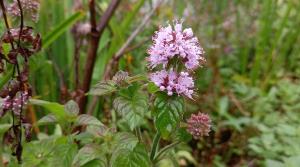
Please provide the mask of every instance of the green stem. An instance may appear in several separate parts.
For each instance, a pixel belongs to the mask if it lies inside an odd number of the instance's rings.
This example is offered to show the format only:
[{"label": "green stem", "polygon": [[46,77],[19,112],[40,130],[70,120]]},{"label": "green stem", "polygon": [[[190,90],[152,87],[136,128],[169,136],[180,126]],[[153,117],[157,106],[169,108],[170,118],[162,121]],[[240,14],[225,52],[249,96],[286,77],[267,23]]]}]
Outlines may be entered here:
[{"label": "green stem", "polygon": [[138,136],[139,141],[142,142],[142,137],[141,130],[138,126],[136,129],[135,127],[135,131],[137,138]]},{"label": "green stem", "polygon": [[158,152],[154,158],[154,160],[152,161],[157,162],[162,155],[168,150],[176,146],[181,143],[181,141],[177,141],[173,143],[171,143],[171,144],[166,146]]},{"label": "green stem", "polygon": [[160,136],[159,132],[158,131],[155,135],[151,149],[150,158],[150,159],[152,162],[155,156],[159,146]]},{"label": "green stem", "polygon": [[[2,151],[3,145],[1,144],[2,143],[2,140],[0,140],[0,143],[1,141],[0,145],[1,143],[0,151],[0,167],[4,167],[3,153],[3,149]],[[1,135],[2,137],[2,134]]]}]

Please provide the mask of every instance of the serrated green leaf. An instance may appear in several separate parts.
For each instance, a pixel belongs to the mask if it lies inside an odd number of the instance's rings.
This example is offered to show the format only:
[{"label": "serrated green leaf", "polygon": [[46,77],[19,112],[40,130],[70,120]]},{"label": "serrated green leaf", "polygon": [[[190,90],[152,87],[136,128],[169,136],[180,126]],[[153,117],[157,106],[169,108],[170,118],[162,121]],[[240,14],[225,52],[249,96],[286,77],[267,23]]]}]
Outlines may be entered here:
[{"label": "serrated green leaf", "polygon": [[137,137],[130,133],[124,132],[120,132],[122,133],[118,133],[114,135],[114,139],[112,144],[113,146],[113,150],[120,149],[124,149],[133,150],[138,143],[139,141]]},{"label": "serrated green leaf", "polygon": [[[55,155],[51,160],[51,165],[54,166],[62,166],[67,167],[72,166],[72,162],[77,152],[77,146],[75,143],[68,141],[70,142],[62,141],[63,142],[57,141],[56,144],[54,151]],[[63,139],[65,139],[64,137]]]},{"label": "serrated green leaf", "polygon": [[90,144],[88,145],[86,145],[82,148],[79,151],[75,157],[72,164],[73,164],[72,166],[76,167],[85,166],[92,161],[97,160],[99,160],[99,167],[106,167],[107,161],[99,146],[100,145]]},{"label": "serrated green leaf", "polygon": [[117,90],[117,86],[116,85],[113,81],[109,80],[110,81],[102,81],[98,83],[92,87],[89,93],[91,95],[101,96],[109,94],[115,92]]},{"label": "serrated green leaf", "polygon": [[40,119],[37,123],[39,125],[46,125],[56,123],[57,121],[56,117],[52,114],[49,114],[45,116]]},{"label": "serrated green leaf", "polygon": [[96,117],[86,114],[82,114],[78,116],[76,122],[77,125],[91,125],[104,126],[104,124],[99,121]]},{"label": "serrated green leaf", "polygon": [[87,132],[92,135],[96,137],[103,137],[103,136],[108,130],[108,128],[104,126],[92,125],[88,125],[86,129],[86,133]]},{"label": "serrated green leaf", "polygon": [[79,108],[77,103],[75,101],[71,100],[67,102],[64,106],[65,112],[72,116],[77,116],[79,112]]},{"label": "serrated green leaf", "polygon": [[132,86],[127,89],[120,92],[120,96],[116,98],[113,102],[114,109],[119,113],[128,124],[131,130],[133,130],[133,129],[141,124],[145,115],[148,110],[147,100],[147,96],[139,91],[138,87]]},{"label": "serrated green leaf", "polygon": [[118,149],[114,151],[112,157],[110,161],[110,166],[113,167],[150,167],[151,162],[150,161],[148,154],[145,148],[142,144],[137,144],[134,148],[133,150],[125,149]]},{"label": "serrated green leaf", "polygon": [[56,142],[57,138],[54,137],[50,138],[49,138],[38,141],[36,141],[24,144],[24,150],[23,155],[22,166],[27,167],[40,166],[51,167],[51,165],[49,159],[54,157],[53,156],[55,155],[54,151],[56,144]]},{"label": "serrated green leaf", "polygon": [[183,116],[184,108],[184,102],[182,97],[178,96],[169,96],[164,93],[158,93],[156,98],[154,102],[154,113],[155,117],[154,119],[156,128],[164,139],[168,139],[172,132],[174,132],[178,126],[179,123]]}]

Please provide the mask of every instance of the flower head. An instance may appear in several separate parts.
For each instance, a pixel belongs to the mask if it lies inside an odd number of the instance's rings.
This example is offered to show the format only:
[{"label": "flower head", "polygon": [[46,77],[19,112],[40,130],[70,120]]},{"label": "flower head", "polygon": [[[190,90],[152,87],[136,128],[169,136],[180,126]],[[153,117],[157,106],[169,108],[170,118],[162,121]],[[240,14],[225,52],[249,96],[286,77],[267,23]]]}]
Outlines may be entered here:
[{"label": "flower head", "polygon": [[192,114],[190,118],[187,120],[188,128],[187,126],[187,131],[196,139],[198,139],[202,137],[203,136],[208,136],[210,131],[211,125],[211,121],[210,117],[206,114],[200,112],[197,114]]},{"label": "flower head", "polygon": [[[36,22],[38,21],[38,17],[39,17],[38,13],[40,5],[39,1],[37,0],[20,0],[20,2],[22,6],[23,13],[26,17],[27,16],[31,17],[32,20]],[[8,8],[8,13],[13,16],[20,17],[21,15],[20,9],[19,8],[18,1],[16,0],[14,0],[10,5]]]},{"label": "flower head", "polygon": [[22,107],[26,105],[29,99],[29,95],[28,92],[18,92],[16,96],[12,98],[9,95],[3,99],[2,104],[0,107],[2,111],[0,112],[0,116],[2,116],[7,112],[5,111],[12,110],[14,113],[19,114],[20,112]]},{"label": "flower head", "polygon": [[156,84],[160,89],[162,91],[166,91],[169,96],[173,95],[175,93],[179,95],[183,95],[188,97],[191,98],[193,93],[194,83],[192,77],[189,76],[188,73],[184,72],[179,73],[179,74],[172,70],[169,71],[163,70],[161,71],[160,71],[150,74],[150,80]]},{"label": "flower head", "polygon": [[203,49],[200,45],[197,38],[193,36],[193,32],[191,28],[183,29],[182,26],[182,22],[174,22],[173,28],[170,24],[166,27],[161,27],[155,34],[152,39],[154,44],[148,50],[149,55],[148,60],[150,68],[153,68],[161,64],[162,64],[164,68],[168,64],[169,60],[176,56],[182,59],[184,64],[187,69],[195,69],[200,66],[200,61],[204,61],[203,53],[204,53]]}]

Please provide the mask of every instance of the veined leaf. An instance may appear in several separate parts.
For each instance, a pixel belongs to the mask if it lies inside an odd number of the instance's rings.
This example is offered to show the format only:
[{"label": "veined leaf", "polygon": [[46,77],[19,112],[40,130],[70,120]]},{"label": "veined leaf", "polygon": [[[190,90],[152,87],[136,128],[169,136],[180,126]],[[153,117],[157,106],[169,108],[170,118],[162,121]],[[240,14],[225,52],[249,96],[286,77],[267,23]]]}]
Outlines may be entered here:
[{"label": "veined leaf", "polygon": [[56,123],[57,121],[56,117],[52,114],[49,114],[45,116],[40,119],[37,123],[39,125],[46,125]]},{"label": "veined leaf", "polygon": [[128,89],[121,91],[120,96],[115,99],[113,103],[114,108],[123,118],[128,124],[131,130],[132,130],[136,127],[141,124],[145,115],[148,110],[147,100],[147,96],[139,91],[138,87],[136,86],[130,86]]},{"label": "veined leaf", "polygon": [[64,106],[65,112],[69,114],[69,115],[76,116],[77,116],[79,112],[79,108],[77,103],[75,101],[71,100],[67,102]]},{"label": "veined leaf", "polygon": [[131,151],[135,148],[139,141],[138,141],[137,137],[130,133],[122,132],[120,133],[118,133],[114,135],[113,143],[112,144],[113,148],[112,148],[113,150],[120,149],[124,149],[131,150]]},{"label": "veined leaf", "polygon": [[74,14],[64,21],[57,26],[43,38],[42,45],[43,49],[45,49],[50,45],[59,37],[66,31],[75,23],[82,18],[85,14],[81,11],[75,13]]},{"label": "veined leaf", "polygon": [[103,126],[105,125],[101,123],[97,118],[87,114],[82,114],[78,116],[77,119],[76,124],[81,125],[92,125]]},{"label": "veined leaf", "polygon": [[63,166],[68,167],[72,165],[72,162],[77,152],[78,151],[77,146],[72,140],[68,140],[67,138],[60,138],[56,141],[55,150],[54,148],[55,157],[54,155],[52,159],[51,157],[51,165],[54,166]]},{"label": "veined leaf", "polygon": [[156,128],[164,139],[168,139],[172,132],[177,128],[179,123],[182,118],[184,110],[184,101],[182,97],[178,96],[169,96],[164,93],[158,93],[156,98],[154,102],[155,123]]},{"label": "veined leaf", "polygon": [[90,92],[89,93],[90,95],[94,95],[101,96],[109,94],[115,92],[117,90],[117,86],[116,85],[113,81],[109,80],[107,81],[102,81],[97,84],[91,88]]},{"label": "veined leaf", "polygon": [[106,167],[107,161],[101,150],[98,145],[92,144],[88,145],[86,145],[82,148],[80,149],[78,153],[75,157],[72,164],[73,164],[72,166],[78,167],[86,165],[92,161],[97,160],[99,160],[98,163],[99,166],[97,167]]},{"label": "veined leaf", "polygon": [[150,161],[149,157],[145,148],[142,144],[137,144],[134,148],[133,150],[125,149],[118,149],[114,151],[112,157],[110,161],[110,166],[113,167],[150,167],[151,162]]}]

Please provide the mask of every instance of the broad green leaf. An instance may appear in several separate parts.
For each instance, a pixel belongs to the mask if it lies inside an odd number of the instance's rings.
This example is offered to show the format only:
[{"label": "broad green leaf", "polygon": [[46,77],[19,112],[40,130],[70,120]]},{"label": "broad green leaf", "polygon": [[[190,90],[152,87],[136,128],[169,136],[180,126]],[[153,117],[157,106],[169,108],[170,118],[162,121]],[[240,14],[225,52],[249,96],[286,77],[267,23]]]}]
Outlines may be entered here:
[{"label": "broad green leaf", "polygon": [[96,137],[103,137],[103,136],[108,130],[108,128],[104,126],[94,125],[88,125],[86,129],[86,132]]},{"label": "broad green leaf", "polygon": [[77,118],[76,124],[81,125],[91,125],[104,126],[96,117],[86,114],[81,114],[83,115],[79,115]]},{"label": "broad green leaf", "polygon": [[77,116],[79,112],[79,108],[77,103],[75,101],[71,100],[67,102],[64,106],[65,112],[66,112],[70,115],[75,116]]},{"label": "broad green leaf", "polygon": [[66,31],[75,23],[82,18],[85,14],[81,11],[75,13],[74,14],[64,21],[57,26],[44,37],[42,43],[43,43],[42,45],[43,49],[45,49],[50,45],[59,37]]},{"label": "broad green leaf", "polygon": [[189,142],[192,138],[191,134],[187,132],[186,128],[180,128],[176,131],[175,138],[177,138],[177,140],[179,140],[183,142]]},{"label": "broad green leaf", "polygon": [[39,141],[35,141],[30,143],[26,143],[24,146],[23,159],[22,166],[26,167],[41,166],[51,167],[56,166],[67,167],[71,166],[71,163],[77,151],[77,146],[73,141],[66,137],[51,137]]},{"label": "broad green leaf", "polygon": [[93,159],[95,160],[90,161],[81,167],[106,167],[107,165],[106,164],[106,160],[104,161],[103,162],[104,158],[103,160],[97,159]]},{"label": "broad green leaf", "polygon": [[122,132],[120,133],[118,133],[114,135],[113,144],[112,142],[113,148],[113,150],[120,149],[124,149],[133,150],[138,143],[139,142],[137,137],[130,133]]},{"label": "broad green leaf", "polygon": [[40,125],[46,125],[56,123],[57,121],[56,117],[52,114],[49,114],[43,117],[37,122],[39,126]]},{"label": "broad green leaf", "polygon": [[158,93],[156,98],[154,102],[154,113],[155,117],[154,119],[156,128],[164,139],[168,139],[170,135],[174,132],[179,125],[179,123],[181,120],[183,116],[184,108],[184,101],[182,97],[178,96],[169,96],[164,93],[160,92],[161,93]]},{"label": "broad green leaf", "polygon": [[268,159],[265,161],[265,166],[268,167],[285,167],[285,165],[281,162],[276,160]]},{"label": "broad green leaf", "polygon": [[100,148],[99,145],[91,144],[87,145],[84,146],[84,147],[80,149],[78,153],[75,157],[73,161],[73,165],[74,167],[87,166],[88,163],[92,163],[92,161],[97,160],[99,166],[97,167],[106,167],[107,161],[103,152]]},{"label": "broad green leaf", "polygon": [[29,143],[24,144],[23,149],[23,155],[22,166],[27,167],[40,166],[51,167],[51,165],[49,159],[54,157],[53,156],[55,155],[54,151],[56,143],[55,143],[57,138],[51,137],[53,138],[49,138],[38,141],[34,141]]},{"label": "broad green leaf", "polygon": [[68,138],[61,138],[57,140],[56,143],[54,151],[55,154],[51,160],[51,165],[53,166],[57,166],[68,167],[72,165],[72,162],[77,152],[77,145],[71,140],[66,139]]},{"label": "broad green leaf", "polygon": [[53,114],[54,114],[57,119],[62,119],[66,117],[66,112],[65,114],[64,106],[60,104],[53,102],[44,101],[44,100],[31,99],[30,102],[31,104],[40,106],[45,108],[51,112]]},{"label": "broad green leaf", "polygon": [[131,130],[143,123],[143,119],[148,109],[147,99],[148,99],[146,95],[139,91],[139,88],[136,86],[131,86],[127,89],[121,91],[120,96],[116,98],[113,102],[114,109],[119,113],[128,124]]},{"label": "broad green leaf", "polygon": [[117,90],[117,86],[116,85],[113,81],[109,80],[107,81],[102,81],[96,84],[96,85],[92,87],[89,93],[90,95],[94,95],[101,96],[109,94],[115,92]]},{"label": "broad green leaf", "polygon": [[133,150],[122,148],[124,149],[118,149],[114,151],[112,157],[110,161],[110,166],[113,167],[150,167],[151,162],[150,161],[148,154],[145,148],[142,144],[137,144],[134,148]]},{"label": "broad green leaf", "polygon": [[10,124],[0,124],[0,134],[1,134],[8,130],[12,125]]}]

